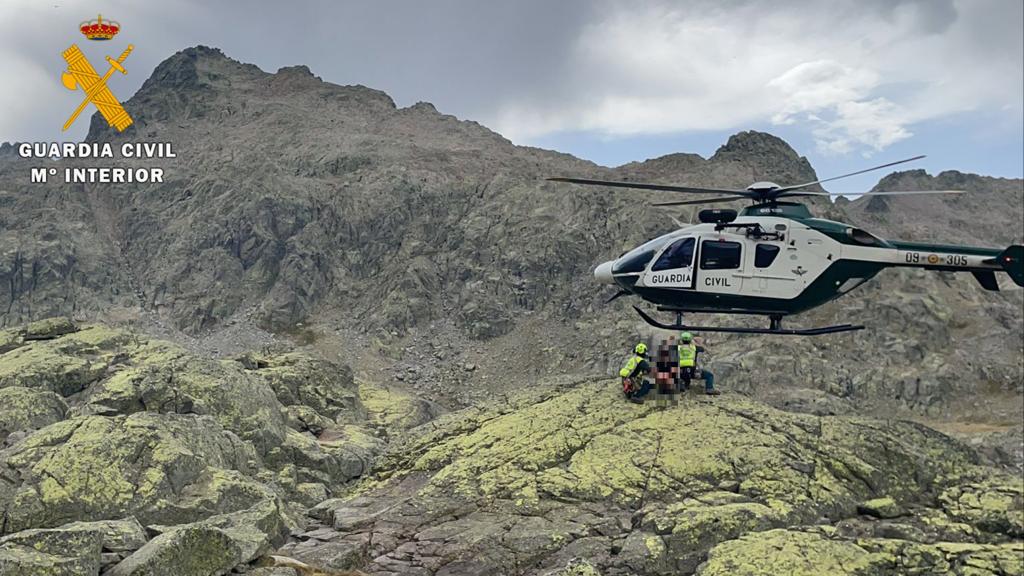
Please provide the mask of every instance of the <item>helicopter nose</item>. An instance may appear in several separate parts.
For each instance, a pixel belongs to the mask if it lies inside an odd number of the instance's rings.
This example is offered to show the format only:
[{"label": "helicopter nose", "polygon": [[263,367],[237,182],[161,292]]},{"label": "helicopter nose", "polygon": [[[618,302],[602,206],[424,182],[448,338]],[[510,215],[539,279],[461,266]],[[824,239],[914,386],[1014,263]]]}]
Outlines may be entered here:
[{"label": "helicopter nose", "polygon": [[615,261],[608,261],[599,265],[594,271],[595,278],[599,283],[606,284],[610,284],[614,285],[615,283],[612,273],[612,267]]}]

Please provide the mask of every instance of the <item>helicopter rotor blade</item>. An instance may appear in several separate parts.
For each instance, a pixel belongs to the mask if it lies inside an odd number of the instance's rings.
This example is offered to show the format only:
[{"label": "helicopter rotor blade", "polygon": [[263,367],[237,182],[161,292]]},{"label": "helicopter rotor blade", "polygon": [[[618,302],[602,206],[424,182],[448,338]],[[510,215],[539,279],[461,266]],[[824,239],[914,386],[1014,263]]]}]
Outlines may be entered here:
[{"label": "helicopter rotor blade", "polygon": [[962,194],[967,192],[962,190],[919,190],[915,191],[885,191],[858,193],[844,192],[840,193],[836,192],[826,192],[800,191],[793,193],[785,192],[776,197],[813,196],[824,196],[828,197],[851,196],[886,196],[909,195],[948,194]]},{"label": "helicopter rotor blade", "polygon": [[729,190],[669,185],[638,183],[618,181],[610,181],[560,177],[546,178],[550,181],[563,182],[586,185],[604,186],[624,188],[666,191],[688,193],[721,194],[728,194],[739,195],[745,197],[753,196],[745,190]]},{"label": "helicopter rotor blade", "polygon": [[813,185],[836,180],[877,170],[900,164],[918,160],[926,157],[925,155],[921,155],[910,158],[873,167],[841,175],[818,180],[796,185],[786,186],[772,191],[778,193],[802,188]]},{"label": "helicopter rotor blade", "polygon": [[732,196],[728,197],[724,197],[712,198],[700,200],[682,201],[651,203],[650,206],[671,206],[692,205],[696,205],[725,202],[732,202],[738,200],[743,200],[749,198],[746,196]]}]

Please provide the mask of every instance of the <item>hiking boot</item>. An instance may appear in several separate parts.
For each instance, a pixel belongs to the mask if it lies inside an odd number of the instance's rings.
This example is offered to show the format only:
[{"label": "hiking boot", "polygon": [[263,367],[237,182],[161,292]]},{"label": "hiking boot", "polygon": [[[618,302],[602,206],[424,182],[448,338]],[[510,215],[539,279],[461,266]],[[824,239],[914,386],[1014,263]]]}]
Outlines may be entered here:
[{"label": "hiking boot", "polygon": [[715,396],[722,394],[719,390],[715,389],[708,389],[704,391],[706,395]]},{"label": "hiking boot", "polygon": [[643,404],[644,401],[640,398],[634,397],[629,397],[629,402],[636,404]]}]

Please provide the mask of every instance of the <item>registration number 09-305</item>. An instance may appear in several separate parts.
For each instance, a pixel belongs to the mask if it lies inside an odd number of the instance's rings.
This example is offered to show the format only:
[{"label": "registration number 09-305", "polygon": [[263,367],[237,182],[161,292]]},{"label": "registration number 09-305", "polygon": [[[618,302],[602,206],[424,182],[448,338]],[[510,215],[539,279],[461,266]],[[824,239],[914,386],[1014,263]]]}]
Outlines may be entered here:
[{"label": "registration number 09-305", "polygon": [[958,266],[966,266],[968,263],[966,256],[954,254],[939,255],[935,254],[924,254],[916,252],[907,252],[905,255],[905,262],[912,264],[941,265]]}]

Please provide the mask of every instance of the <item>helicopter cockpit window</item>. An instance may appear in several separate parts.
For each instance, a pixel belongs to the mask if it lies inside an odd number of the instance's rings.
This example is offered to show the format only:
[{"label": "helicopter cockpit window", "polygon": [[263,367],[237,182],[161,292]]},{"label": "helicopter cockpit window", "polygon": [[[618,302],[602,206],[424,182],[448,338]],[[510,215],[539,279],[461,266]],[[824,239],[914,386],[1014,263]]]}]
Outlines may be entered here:
[{"label": "helicopter cockpit window", "polygon": [[741,246],[738,242],[720,241],[709,241],[702,242],[701,251],[701,269],[707,270],[730,269],[736,269],[740,267],[741,259]]},{"label": "helicopter cockpit window", "polygon": [[686,238],[677,241],[668,248],[658,259],[652,268],[652,271],[657,271],[690,267],[692,264],[695,242],[694,238]]},{"label": "helicopter cockpit window", "polygon": [[658,250],[669,240],[664,237],[659,237],[644,244],[632,250],[618,259],[613,266],[612,274],[635,273],[642,272]]},{"label": "helicopter cockpit window", "polygon": [[770,244],[758,244],[756,247],[754,264],[756,268],[767,268],[773,263],[780,251],[778,246]]}]

